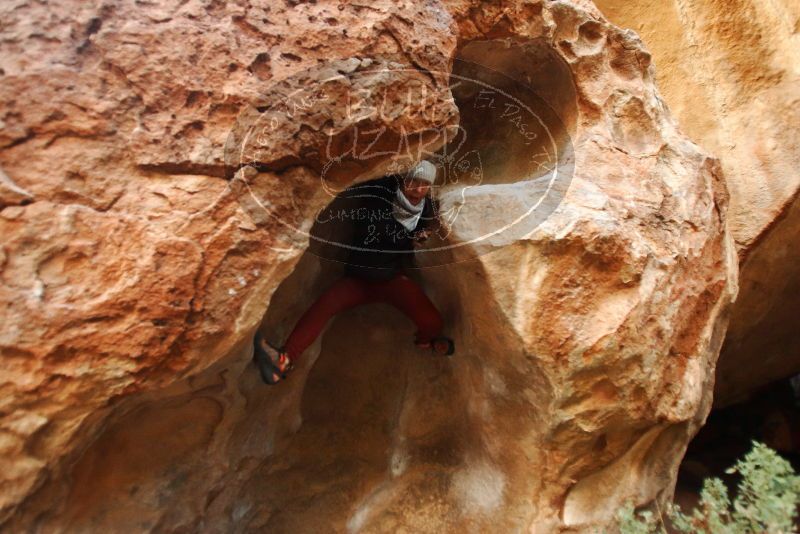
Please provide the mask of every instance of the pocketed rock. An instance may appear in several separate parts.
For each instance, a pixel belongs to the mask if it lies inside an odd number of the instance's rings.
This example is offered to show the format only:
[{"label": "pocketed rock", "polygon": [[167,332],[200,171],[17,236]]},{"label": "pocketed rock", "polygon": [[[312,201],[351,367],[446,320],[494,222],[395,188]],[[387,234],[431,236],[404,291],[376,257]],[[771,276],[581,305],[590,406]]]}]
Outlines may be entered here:
[{"label": "pocketed rock", "polygon": [[[339,3],[137,3],[132,0],[107,4],[69,2],[46,6],[26,1],[3,7],[0,166],[25,199],[15,198],[0,210],[3,392],[0,520],[8,531],[364,531],[578,532],[606,526],[625,499],[642,506],[669,500],[684,449],[710,410],[715,364],[738,283],[735,246],[725,224],[729,198],[719,163],[681,133],[656,90],[651,56],[635,34],[610,25],[590,2],[462,1]],[[559,150],[543,155],[520,143],[497,143],[492,159],[476,145],[491,181],[445,185],[440,192],[450,234],[430,246],[468,242],[483,228],[497,228],[542,195],[542,177],[525,166],[532,161],[562,176],[546,216],[470,244],[419,257],[429,267],[416,273],[445,315],[458,352],[449,360],[420,353],[410,344],[413,329],[398,312],[381,306],[354,310],[337,318],[281,386],[263,386],[250,360],[255,329],[279,339],[337,271],[306,249],[314,217],[344,185],[391,170],[392,157],[357,157],[370,147],[383,154],[402,140],[412,149],[436,150],[452,140],[458,127],[481,128],[480,112],[447,79],[459,60],[489,66],[529,87],[545,105],[539,111]],[[288,111],[286,97],[332,79],[326,98]],[[246,151],[252,123],[270,125],[253,151]],[[363,96],[360,105],[381,113],[354,114],[347,88]],[[423,107],[403,108],[406,95]],[[515,133],[498,127],[497,139]]]}]

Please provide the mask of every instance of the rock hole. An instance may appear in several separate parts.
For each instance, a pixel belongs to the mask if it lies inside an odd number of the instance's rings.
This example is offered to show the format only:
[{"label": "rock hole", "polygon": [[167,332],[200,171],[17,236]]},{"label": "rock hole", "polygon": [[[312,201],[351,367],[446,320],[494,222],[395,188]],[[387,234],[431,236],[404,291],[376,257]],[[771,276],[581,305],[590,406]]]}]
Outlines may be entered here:
[{"label": "rock hole", "polygon": [[483,184],[513,183],[536,178],[544,174],[561,160],[571,157],[570,135],[576,128],[576,94],[569,67],[549,45],[541,41],[512,44],[504,40],[468,42],[460,51],[454,66],[452,83],[454,98],[461,112],[461,128],[464,139],[456,138],[449,148],[464,141],[461,153],[477,152],[484,169]]},{"label": "rock hole", "polygon": [[579,34],[581,38],[587,41],[592,42],[597,41],[603,37],[602,29],[603,25],[596,21],[588,21],[579,26]]},{"label": "rock hole", "polygon": [[270,54],[263,52],[257,55],[248,67],[248,70],[254,74],[260,79],[267,80],[271,77]]}]

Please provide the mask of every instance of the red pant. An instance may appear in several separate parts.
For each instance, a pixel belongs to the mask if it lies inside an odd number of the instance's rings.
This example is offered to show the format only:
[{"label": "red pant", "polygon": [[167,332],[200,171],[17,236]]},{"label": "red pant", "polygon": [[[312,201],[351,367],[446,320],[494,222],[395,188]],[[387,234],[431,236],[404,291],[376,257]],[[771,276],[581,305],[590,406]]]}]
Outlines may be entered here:
[{"label": "red pant", "polygon": [[391,304],[413,320],[417,327],[416,342],[427,342],[440,334],[443,327],[443,321],[439,312],[423,291],[421,287],[405,275],[399,274],[387,281],[374,281],[346,276],[338,280],[322,294],[297,322],[285,345],[285,349],[291,359],[296,360],[308,346],[313,343],[329,320],[339,312],[360,305],[375,302],[383,302]]}]

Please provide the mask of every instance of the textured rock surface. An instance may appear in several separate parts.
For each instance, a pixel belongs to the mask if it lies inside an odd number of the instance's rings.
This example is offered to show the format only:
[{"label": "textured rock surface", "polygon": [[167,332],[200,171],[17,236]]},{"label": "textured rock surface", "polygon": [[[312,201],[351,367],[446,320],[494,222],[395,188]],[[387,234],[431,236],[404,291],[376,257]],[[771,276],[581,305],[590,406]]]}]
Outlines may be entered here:
[{"label": "textured rock surface", "polygon": [[800,141],[790,133],[800,128],[800,4],[791,0],[766,3],[748,0],[725,2],[714,0],[653,2],[648,0],[637,1],[597,0],[597,5],[613,23],[637,31],[655,58],[657,83],[680,125],[691,138],[720,158],[731,195],[729,223],[738,248],[741,261],[739,294],[719,363],[715,400],[722,405],[733,401],[772,381],[800,372],[800,336],[796,335],[800,298],[800,250],[797,246],[800,187]]},{"label": "textured rock surface", "polygon": [[[728,198],[719,164],[680,133],[655,89],[650,55],[636,36],[610,25],[589,2],[419,3],[224,4],[199,2],[42,5],[25,1],[3,4],[0,179],[2,407],[1,519],[8,530],[63,530],[354,531],[579,531],[604,523],[623,498],[642,504],[669,498],[683,449],[710,409],[713,370],[736,286],[736,256],[725,223]],[[305,250],[306,238],[281,223],[305,229],[329,199],[328,187],[380,172],[386,160],[342,160],[338,170],[319,178],[327,157],[347,154],[353,127],[385,128],[385,144],[417,132],[416,143],[437,147],[456,123],[478,124],[469,106],[457,110],[446,76],[457,53],[513,72],[520,65],[543,62],[541,94],[561,116],[575,152],[566,155],[573,176],[565,200],[548,219],[528,233],[509,232],[487,242],[488,250],[456,249],[450,261],[418,273],[443,311],[460,350],[453,360],[437,360],[410,350],[411,327],[391,309],[365,308],[341,315],[305,357],[288,382],[273,390],[262,385],[250,363],[252,332],[259,327],[281,336],[336,271]],[[418,114],[399,106],[366,118],[343,111],[349,102],[334,99],[292,115],[274,113],[278,96],[313,86],[329,68],[363,94],[408,95],[407,86],[434,96]],[[477,223],[494,225],[488,201],[533,196],[538,182],[503,169],[500,179],[473,187],[449,239],[469,239]],[[279,122],[252,160],[261,172],[225,168],[228,133],[264,115]],[[275,218],[245,201],[247,187],[257,188]],[[389,66],[405,67],[385,77],[360,76]],[[460,200],[452,187],[441,192],[447,208]],[[520,158],[519,147],[509,145],[507,159]]]}]

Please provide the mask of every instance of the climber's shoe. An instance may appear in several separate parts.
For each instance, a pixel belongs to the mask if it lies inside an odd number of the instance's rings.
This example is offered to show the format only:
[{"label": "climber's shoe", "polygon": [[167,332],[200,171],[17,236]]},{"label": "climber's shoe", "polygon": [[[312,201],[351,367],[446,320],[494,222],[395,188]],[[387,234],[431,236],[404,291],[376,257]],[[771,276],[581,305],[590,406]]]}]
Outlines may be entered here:
[{"label": "climber's shoe", "polygon": [[453,354],[455,349],[453,340],[450,338],[442,336],[431,339],[432,350],[436,353],[442,355],[448,356]]},{"label": "climber's shoe", "polygon": [[444,336],[433,337],[430,341],[422,342],[417,341],[416,345],[421,348],[432,350],[436,354],[448,356],[454,354],[454,343],[452,339]]},{"label": "climber's shoe", "polygon": [[264,382],[269,385],[274,385],[286,378],[286,374],[294,367],[287,353],[273,346],[266,341],[259,331],[257,331],[254,340],[254,353],[253,358],[260,372],[261,377]]}]

